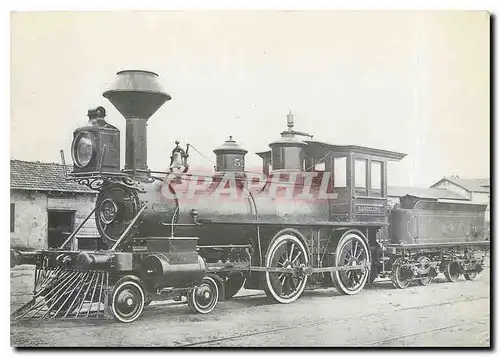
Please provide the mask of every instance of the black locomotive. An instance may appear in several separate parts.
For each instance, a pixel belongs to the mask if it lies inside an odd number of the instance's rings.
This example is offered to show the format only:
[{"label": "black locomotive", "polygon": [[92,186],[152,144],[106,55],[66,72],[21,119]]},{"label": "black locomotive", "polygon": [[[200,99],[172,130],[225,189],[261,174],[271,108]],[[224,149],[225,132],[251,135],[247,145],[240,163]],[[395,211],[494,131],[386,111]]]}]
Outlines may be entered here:
[{"label": "black locomotive", "polygon": [[[260,181],[245,170],[245,151],[231,138],[215,151],[217,163],[214,172],[210,177],[188,173],[189,146],[185,151],[178,144],[172,152],[170,172],[151,171],[147,165],[147,120],[171,97],[160,88],[157,74],[148,71],[128,70],[119,72],[115,86],[103,94],[126,119],[126,161],[123,170],[120,164],[120,131],[106,121],[104,107],[89,111],[89,124],[75,130],[71,151],[74,168],[66,177],[99,191],[95,208],[59,249],[30,252],[12,252],[13,264],[32,264],[36,265],[34,295],[32,300],[14,313],[13,318],[34,317],[104,316],[107,311],[120,322],[132,322],[140,316],[144,307],[153,300],[186,298],[190,308],[197,313],[208,313],[214,309],[218,301],[231,298],[243,287],[264,290],[268,296],[280,303],[292,303],[307,289],[334,286],[343,294],[356,294],[378,276],[390,276],[396,288],[405,288],[414,280],[426,286],[441,271],[452,282],[462,274],[471,281],[483,268],[483,258],[478,252],[489,248],[489,243],[483,239],[484,205],[449,203],[409,196],[403,197],[399,208],[389,209],[387,199],[387,163],[402,160],[405,154],[357,146],[338,146],[312,140],[310,135],[293,130],[293,115],[288,115],[288,127],[266,152],[261,152],[265,179]],[[100,250],[70,250],[68,246],[85,222],[94,214],[100,237]]]}]

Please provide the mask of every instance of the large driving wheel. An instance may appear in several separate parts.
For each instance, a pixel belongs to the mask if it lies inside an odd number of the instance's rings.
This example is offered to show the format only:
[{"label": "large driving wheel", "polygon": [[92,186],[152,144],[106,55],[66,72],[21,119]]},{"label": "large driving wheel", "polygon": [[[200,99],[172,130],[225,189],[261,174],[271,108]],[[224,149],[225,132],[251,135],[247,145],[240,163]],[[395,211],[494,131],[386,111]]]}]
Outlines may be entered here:
[{"label": "large driving wheel", "polygon": [[187,296],[188,301],[188,305],[192,311],[197,313],[206,314],[210,312],[214,309],[218,302],[219,290],[216,281],[211,277],[207,276],[203,278],[203,279],[200,285],[189,292]]},{"label": "large driving wheel", "polygon": [[114,288],[111,296],[110,309],[111,313],[115,320],[125,323],[129,323],[135,321],[142,313],[145,303],[145,293],[139,281],[129,277],[124,277],[118,281]]},{"label": "large driving wheel", "polygon": [[284,234],[274,239],[269,246],[266,258],[266,268],[285,268],[290,269],[290,273],[286,272],[265,272],[265,291],[268,296],[281,303],[290,303],[298,299],[304,290],[307,280],[307,276],[301,272],[297,272],[297,268],[305,268],[308,263],[307,251],[298,237],[288,234]]},{"label": "large driving wheel", "polygon": [[[418,259],[418,263],[420,263],[419,272],[419,274],[424,275],[428,275],[432,274],[431,269],[433,269],[432,267],[428,265],[431,260],[428,257],[424,256],[420,256]],[[429,276],[425,276],[427,277],[422,277],[418,279],[418,283],[423,286],[429,285],[432,281],[433,277]]]},{"label": "large driving wheel", "polygon": [[233,276],[228,276],[225,282],[225,299],[228,300],[230,299],[239,292],[242,287],[245,280],[245,277],[242,275],[231,275]]},{"label": "large driving wheel", "polygon": [[404,289],[408,287],[411,283],[413,276],[413,274],[409,266],[404,266],[404,261],[400,259],[396,259],[393,265],[391,275],[391,279],[393,286],[399,289]]},{"label": "large driving wheel", "polygon": [[461,268],[458,262],[456,261],[450,261],[445,264],[444,268],[444,272],[446,279],[450,282],[457,282],[461,273]]},{"label": "large driving wheel", "polygon": [[[370,256],[368,247],[364,238],[360,235],[356,233],[346,233],[340,240],[337,246],[336,252],[335,265],[337,267],[370,264]],[[343,294],[350,295],[356,294],[363,289],[371,272],[367,267],[366,269],[358,270],[338,271],[332,272],[332,279],[338,291]]]}]

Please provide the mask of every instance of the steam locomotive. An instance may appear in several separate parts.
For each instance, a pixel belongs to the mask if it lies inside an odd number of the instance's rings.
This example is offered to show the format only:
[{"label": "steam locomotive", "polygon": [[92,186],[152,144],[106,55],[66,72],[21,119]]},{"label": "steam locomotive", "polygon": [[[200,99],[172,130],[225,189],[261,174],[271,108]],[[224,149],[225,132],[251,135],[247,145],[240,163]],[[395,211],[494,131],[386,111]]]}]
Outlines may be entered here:
[{"label": "steam locomotive", "polygon": [[[304,290],[334,286],[341,294],[356,294],[377,277],[390,277],[395,287],[405,288],[415,281],[426,286],[441,272],[453,283],[462,275],[472,281],[483,268],[484,257],[479,253],[490,247],[483,234],[485,205],[451,202],[408,196],[402,197],[399,207],[389,208],[387,198],[387,162],[402,160],[405,154],[358,146],[340,146],[314,141],[312,136],[294,130],[293,115],[287,115],[287,128],[276,141],[269,144],[270,150],[258,154],[263,160],[264,179],[260,181],[245,170],[245,150],[231,138],[214,151],[216,158],[215,172],[209,176],[188,174],[189,143],[185,151],[178,143],[172,152],[170,169],[166,172],[150,170],[147,165],[147,121],[170,97],[160,86],[157,73],[140,70],[118,71],[115,86],[103,94],[126,119],[125,166],[120,166],[120,130],[106,122],[106,110],[101,107],[88,112],[89,124],[75,130],[71,150],[73,169],[66,177],[98,191],[95,208],[59,248],[33,252],[11,251],[11,266],[22,264],[36,265],[33,299],[12,314],[14,319],[26,317],[82,317],[111,315],[119,322],[134,322],[152,300],[185,300],[194,313],[210,313],[220,300],[231,298],[243,287],[262,290],[278,303],[291,303],[301,296]],[[80,229],[93,214],[100,238],[98,250],[68,249]]]}]

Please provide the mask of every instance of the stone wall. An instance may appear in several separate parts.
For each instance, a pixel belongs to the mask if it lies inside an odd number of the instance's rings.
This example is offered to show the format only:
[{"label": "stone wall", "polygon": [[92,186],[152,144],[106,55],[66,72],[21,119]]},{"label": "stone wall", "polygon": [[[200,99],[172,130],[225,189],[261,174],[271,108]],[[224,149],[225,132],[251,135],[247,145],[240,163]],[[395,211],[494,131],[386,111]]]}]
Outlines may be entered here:
[{"label": "stone wall", "polygon": [[[19,248],[38,249],[43,249],[48,248],[48,210],[67,210],[75,212],[75,218],[74,227],[76,228],[92,210],[95,204],[96,195],[92,194],[69,193],[59,194],[48,194],[47,192],[19,191],[11,191],[11,203],[15,204],[14,231],[10,233],[11,237],[11,247]],[[92,216],[81,229],[78,236],[97,236],[97,231],[93,214]]]}]

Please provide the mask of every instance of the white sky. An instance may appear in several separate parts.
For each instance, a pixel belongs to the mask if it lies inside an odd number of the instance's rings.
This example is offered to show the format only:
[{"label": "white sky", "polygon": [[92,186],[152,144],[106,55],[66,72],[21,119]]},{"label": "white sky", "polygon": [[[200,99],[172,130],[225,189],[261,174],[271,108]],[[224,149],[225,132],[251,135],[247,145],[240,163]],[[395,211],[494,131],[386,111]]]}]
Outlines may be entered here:
[{"label": "white sky", "polygon": [[[213,149],[231,135],[248,150],[247,169],[261,168],[260,158],[252,153],[265,150],[286,126],[286,114],[290,108],[295,115],[296,129],[314,134],[315,139],[337,144],[354,144],[408,153],[403,161],[390,165],[389,185],[428,186],[442,177],[457,174],[464,177],[489,177],[490,123],[489,62],[489,15],[485,12],[315,12],[287,11],[209,12],[16,13],[11,16],[11,158],[59,162],[59,149],[64,149],[68,160],[73,129],[87,122],[87,108],[104,105],[108,112],[108,121],[120,128],[124,149],[125,121],[102,95],[118,70],[138,68],[156,71],[164,88],[172,97],[150,120],[148,128],[148,162],[152,169],[166,169],[175,140],[192,143],[206,155],[214,159]],[[210,168],[211,164],[192,151],[190,164],[194,168]]]}]

